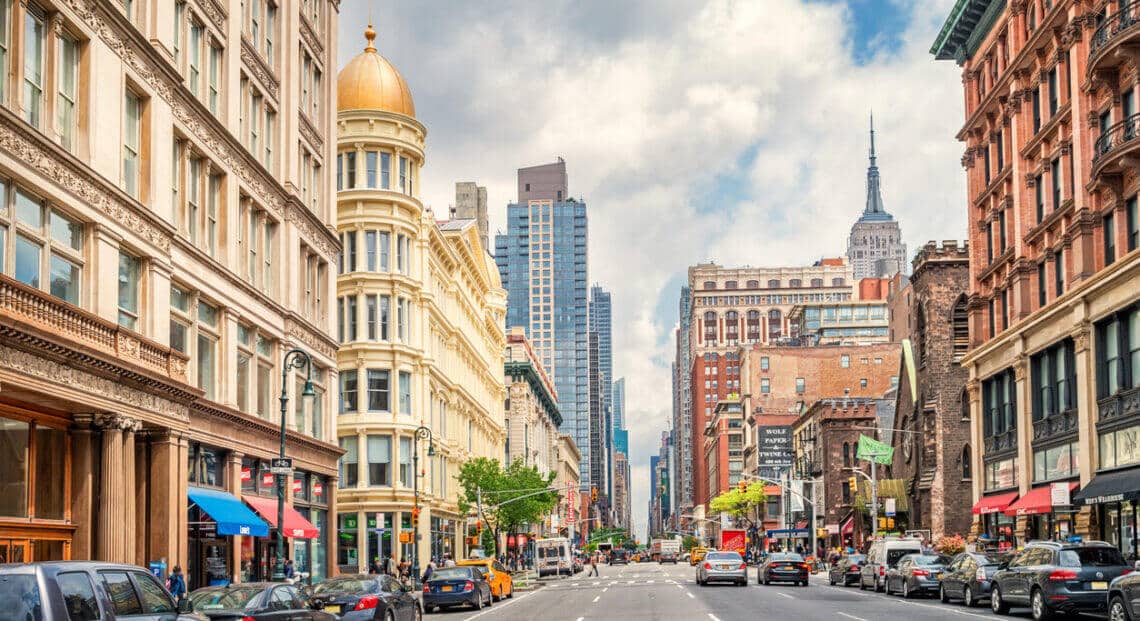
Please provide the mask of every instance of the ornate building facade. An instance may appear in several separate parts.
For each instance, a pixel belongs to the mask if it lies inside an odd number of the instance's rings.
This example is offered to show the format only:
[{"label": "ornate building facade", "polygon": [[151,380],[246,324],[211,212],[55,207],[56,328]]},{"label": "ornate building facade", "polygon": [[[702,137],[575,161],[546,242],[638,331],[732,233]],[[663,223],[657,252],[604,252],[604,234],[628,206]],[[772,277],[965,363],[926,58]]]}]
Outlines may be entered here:
[{"label": "ornate building facade", "polygon": [[556,457],[560,425],[562,421],[557,404],[557,394],[551,381],[526,338],[522,328],[516,326],[508,332],[505,359],[505,379],[508,396],[505,425],[507,429],[507,438],[505,455],[507,464],[520,458],[526,466],[534,466],[543,474],[557,470]]},{"label": "ornate building facade", "polygon": [[338,530],[341,546],[337,564],[346,572],[364,571],[372,560],[392,554],[397,560],[417,557],[422,568],[431,557],[462,556],[466,517],[457,513],[459,464],[477,457],[502,458],[506,436],[502,418],[506,296],[493,260],[481,245],[476,220],[437,221],[418,199],[426,130],[416,118],[412,96],[402,76],[374,47],[375,32],[368,28],[366,49],[346,65],[338,77],[336,172],[338,227],[343,245],[336,294],[339,383],[337,433],[343,454],[340,464]]},{"label": "ornate building facade", "polygon": [[[267,461],[278,454],[281,392],[288,396],[286,454],[294,459],[295,472],[286,492],[287,555],[316,580],[331,573],[337,538],[326,522],[335,509],[337,447],[328,413],[336,380],[332,315],[325,309],[334,287],[328,275],[338,250],[328,171],[333,137],[332,91],[322,76],[333,68],[339,2],[319,0],[282,4],[264,0],[140,0],[121,4],[88,0],[0,2],[6,48],[0,73],[0,427],[0,562],[86,558],[140,564],[157,559],[186,568],[191,589],[213,580],[243,581],[268,578],[275,561],[276,489]],[[282,361],[294,347],[310,354],[315,400],[300,397],[307,374]],[[243,515],[239,523],[214,521],[220,504]]]},{"label": "ornate building facade", "polygon": [[1140,552],[1140,356],[1140,308],[1137,304],[1140,176],[1134,155],[1140,143],[1134,130],[1139,66],[1128,52],[1140,39],[1140,5],[1125,3],[1023,0],[1004,5],[984,0],[958,0],[931,50],[938,59],[954,59],[962,66],[966,120],[957,137],[965,143],[970,257],[969,312],[970,350],[962,362],[970,374],[967,386],[971,410],[975,531],[1002,545],[1015,546],[1028,539],[1076,535],[1112,542],[1132,559]]},{"label": "ornate building facade", "polygon": [[884,208],[881,191],[880,178],[875,151],[873,117],[871,122],[869,166],[867,173],[867,193],[865,209],[852,228],[848,240],[847,256],[856,280],[867,278],[889,278],[899,272],[906,271],[906,247],[902,240],[899,224]]}]

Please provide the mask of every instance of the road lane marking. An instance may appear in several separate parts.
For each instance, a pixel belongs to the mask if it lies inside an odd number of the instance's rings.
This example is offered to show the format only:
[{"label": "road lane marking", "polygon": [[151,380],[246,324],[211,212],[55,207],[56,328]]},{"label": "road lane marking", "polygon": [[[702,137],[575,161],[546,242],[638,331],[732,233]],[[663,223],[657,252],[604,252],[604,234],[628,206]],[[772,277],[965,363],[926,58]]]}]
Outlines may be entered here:
[{"label": "road lane marking", "polygon": [[[531,591],[529,592],[518,596],[505,603],[506,604],[500,603],[498,607],[494,609],[489,608],[472,616],[465,619],[465,621],[470,621],[496,610],[500,610],[504,607],[508,606],[524,599],[540,591]],[[580,617],[577,621],[583,621]]]},{"label": "road lane marking", "polygon": [[709,618],[712,620],[710,621],[720,621],[716,616],[711,613],[707,613]]},{"label": "road lane marking", "polygon": [[680,584],[675,584],[676,587],[680,589],[684,589],[684,587]]},{"label": "road lane marking", "polygon": [[604,594],[607,590],[608,592],[608,587],[606,587],[602,589],[602,591]]},{"label": "road lane marking", "polygon": [[600,595],[599,595],[594,598],[592,603],[597,603],[600,599]]},{"label": "road lane marking", "polygon": [[843,617],[857,621],[865,621],[867,620],[842,612],[837,612],[836,614]]},{"label": "road lane marking", "polygon": [[777,592],[778,595],[788,599],[795,599],[794,597],[785,593],[781,592]]},{"label": "road lane marking", "polygon": [[600,584],[600,581],[595,581],[592,583],[594,587]]},{"label": "road lane marking", "polygon": [[686,595],[691,598],[694,598],[695,600],[695,596],[690,592],[686,592]]}]

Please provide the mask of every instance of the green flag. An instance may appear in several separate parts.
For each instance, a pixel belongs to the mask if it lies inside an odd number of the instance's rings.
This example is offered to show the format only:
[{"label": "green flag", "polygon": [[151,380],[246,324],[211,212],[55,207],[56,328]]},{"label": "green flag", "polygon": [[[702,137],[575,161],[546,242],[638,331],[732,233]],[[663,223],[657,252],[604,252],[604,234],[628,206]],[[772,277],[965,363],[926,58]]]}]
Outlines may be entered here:
[{"label": "green flag", "polygon": [[882,465],[891,465],[893,458],[893,448],[886,444],[864,435],[860,434],[856,455],[858,459],[875,462]]}]

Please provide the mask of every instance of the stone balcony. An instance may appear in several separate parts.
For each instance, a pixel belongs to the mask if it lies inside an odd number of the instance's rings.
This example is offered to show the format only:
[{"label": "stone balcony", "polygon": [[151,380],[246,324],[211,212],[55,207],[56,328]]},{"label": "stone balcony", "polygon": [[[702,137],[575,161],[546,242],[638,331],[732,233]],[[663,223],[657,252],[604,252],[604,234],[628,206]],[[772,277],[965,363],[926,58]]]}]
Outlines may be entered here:
[{"label": "stone balcony", "polygon": [[[1130,5],[1107,16],[1094,32],[1089,45],[1090,50],[1087,66],[1087,75],[1091,80],[1098,74],[1111,74],[1125,61],[1135,61],[1140,55],[1140,6],[1136,3],[1129,3]],[[1113,8],[1117,6],[1116,2],[1112,4]]]},{"label": "stone balcony", "polygon": [[1101,181],[1120,175],[1127,168],[1135,168],[1140,167],[1140,133],[1140,114],[1134,114],[1104,129],[1094,143],[1092,162],[1092,177]]},{"label": "stone balcony", "polygon": [[28,286],[4,275],[0,275],[0,334],[24,341],[44,340],[49,349],[72,355],[80,355],[98,366],[121,366],[154,377],[165,383],[186,384],[187,378],[188,356],[37,289]]}]

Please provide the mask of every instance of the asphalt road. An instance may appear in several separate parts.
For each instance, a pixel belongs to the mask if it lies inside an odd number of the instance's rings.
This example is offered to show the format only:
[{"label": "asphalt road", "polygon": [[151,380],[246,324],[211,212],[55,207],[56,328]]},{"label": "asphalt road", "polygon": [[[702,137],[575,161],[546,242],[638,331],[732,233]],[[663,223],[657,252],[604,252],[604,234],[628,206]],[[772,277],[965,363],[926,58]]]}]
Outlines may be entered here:
[{"label": "asphalt road", "polygon": [[[695,584],[695,570],[686,564],[660,566],[651,562],[617,567],[600,566],[601,577],[587,579],[584,572],[570,578],[543,580],[541,588],[498,603],[482,611],[461,610],[429,614],[429,618],[450,621],[477,619],[488,621],[518,620],[565,621],[613,620],[618,621],[665,620],[690,621],[754,621],[758,619],[792,619],[796,621],[878,621],[901,617],[907,621],[989,619],[1030,619],[1029,609],[1015,609],[1008,617],[996,617],[986,607],[967,609],[958,603],[942,604],[935,598],[906,600],[900,597],[827,585],[826,573],[814,576],[810,587],[756,585],[756,568],[749,569],[749,587],[725,585],[701,587]],[[1088,615],[1071,619],[1097,619]]]}]

